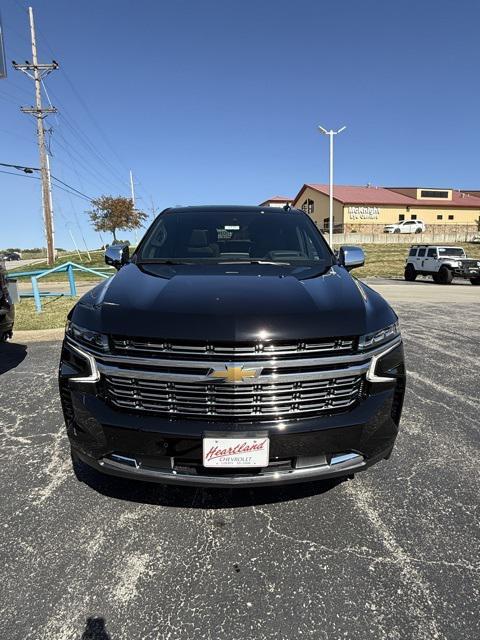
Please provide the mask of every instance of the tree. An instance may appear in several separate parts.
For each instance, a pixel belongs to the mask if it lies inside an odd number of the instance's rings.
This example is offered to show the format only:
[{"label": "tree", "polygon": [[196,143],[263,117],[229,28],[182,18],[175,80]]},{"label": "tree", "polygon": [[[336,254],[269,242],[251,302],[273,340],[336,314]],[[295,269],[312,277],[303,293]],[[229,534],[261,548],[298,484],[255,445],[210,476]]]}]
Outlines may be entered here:
[{"label": "tree", "polygon": [[96,231],[112,232],[114,242],[118,241],[116,235],[117,230],[131,230],[136,229],[142,226],[147,217],[145,213],[134,208],[132,200],[129,198],[120,196],[116,197],[108,196],[104,195],[92,200],[92,209],[87,212],[90,218],[91,223]]}]

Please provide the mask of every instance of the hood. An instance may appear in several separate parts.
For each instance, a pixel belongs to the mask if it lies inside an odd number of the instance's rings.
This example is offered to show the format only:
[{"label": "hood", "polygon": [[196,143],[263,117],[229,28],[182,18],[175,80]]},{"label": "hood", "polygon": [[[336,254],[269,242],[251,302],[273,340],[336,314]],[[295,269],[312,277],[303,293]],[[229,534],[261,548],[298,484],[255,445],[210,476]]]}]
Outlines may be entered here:
[{"label": "hood", "polygon": [[96,287],[78,302],[71,318],[78,324],[103,333],[176,340],[246,341],[261,338],[292,340],[360,335],[378,329],[395,322],[397,316],[381,296],[355,279],[343,267],[333,266],[320,275],[311,269],[261,265],[234,265],[157,267],[145,267],[129,264],[121,269],[114,277]]}]

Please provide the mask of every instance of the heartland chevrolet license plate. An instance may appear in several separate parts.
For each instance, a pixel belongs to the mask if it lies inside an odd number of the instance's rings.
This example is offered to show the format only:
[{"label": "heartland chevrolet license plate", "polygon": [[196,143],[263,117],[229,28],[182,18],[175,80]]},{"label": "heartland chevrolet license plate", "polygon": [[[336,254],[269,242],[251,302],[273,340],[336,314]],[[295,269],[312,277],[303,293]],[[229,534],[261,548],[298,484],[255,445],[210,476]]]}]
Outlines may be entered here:
[{"label": "heartland chevrolet license plate", "polygon": [[226,468],[235,467],[264,467],[268,466],[269,460],[269,441],[268,437],[251,438],[219,438],[205,437],[203,440],[203,466],[208,467]]}]

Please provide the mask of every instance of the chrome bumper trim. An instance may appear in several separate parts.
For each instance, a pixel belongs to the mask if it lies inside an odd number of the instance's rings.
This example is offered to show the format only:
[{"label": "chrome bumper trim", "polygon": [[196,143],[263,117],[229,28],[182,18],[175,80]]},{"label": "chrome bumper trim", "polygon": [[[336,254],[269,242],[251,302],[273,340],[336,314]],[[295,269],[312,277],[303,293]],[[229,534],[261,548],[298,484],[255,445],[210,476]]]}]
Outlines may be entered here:
[{"label": "chrome bumper trim", "polygon": [[82,454],[76,453],[84,462],[102,472],[113,475],[118,475],[134,479],[162,483],[169,483],[198,486],[225,487],[240,487],[260,485],[271,485],[332,477],[351,474],[364,469],[369,465],[362,455],[353,453],[345,454],[339,454],[333,457],[331,463],[312,467],[298,468],[286,471],[269,471],[259,474],[244,475],[214,476],[179,473],[174,470],[163,469],[160,471],[142,468],[135,459],[136,466],[104,458],[97,461]]},{"label": "chrome bumper trim", "polygon": [[[239,387],[247,385],[258,385],[294,382],[304,382],[327,379],[361,376],[367,372],[370,366],[370,360],[363,364],[342,369],[334,369],[315,371],[301,371],[286,374],[276,373],[268,375],[261,375],[244,383],[237,382],[233,385],[226,382],[221,383],[226,387],[233,386]],[[172,373],[143,369],[124,369],[116,366],[106,365],[101,362],[97,361],[98,371],[107,376],[146,380],[160,380],[166,382],[191,383],[204,383],[219,384],[219,380],[207,375],[201,375],[177,373]]]}]

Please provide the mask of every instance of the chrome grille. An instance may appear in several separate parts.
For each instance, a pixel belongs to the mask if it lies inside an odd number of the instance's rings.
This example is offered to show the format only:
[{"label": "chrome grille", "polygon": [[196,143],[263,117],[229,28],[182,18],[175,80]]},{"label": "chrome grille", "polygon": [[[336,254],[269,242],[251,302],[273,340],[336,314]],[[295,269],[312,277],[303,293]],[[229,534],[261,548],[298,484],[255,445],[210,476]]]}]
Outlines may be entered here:
[{"label": "chrome grille", "polygon": [[[101,380],[101,392],[110,404],[127,410],[152,413],[176,418],[180,417],[210,420],[227,418],[231,420],[310,418],[316,415],[350,410],[362,398],[367,376],[379,356],[402,342],[399,335],[389,343],[364,352],[319,354],[287,356],[260,354],[255,357],[229,358],[216,354],[210,357],[199,354],[194,357],[169,357],[164,354],[150,355],[107,353],[89,349],[95,361],[95,369]],[[74,341],[67,337],[67,342],[75,346]]]},{"label": "chrome grille", "polygon": [[114,353],[136,357],[161,357],[204,356],[213,358],[218,357],[232,358],[237,357],[246,358],[250,356],[254,358],[280,356],[310,357],[323,354],[327,355],[353,352],[355,345],[355,339],[351,337],[330,338],[321,340],[284,342],[262,341],[236,344],[200,342],[181,343],[143,338],[133,338],[117,336],[112,336],[111,340]]},{"label": "chrome grille", "polygon": [[169,382],[123,377],[105,376],[108,399],[116,406],[132,410],[139,410],[174,415],[184,415],[245,417],[258,416],[284,417],[300,414],[307,414],[332,411],[347,408],[358,399],[361,388],[361,376],[344,377],[302,382],[271,384],[204,384]]}]

